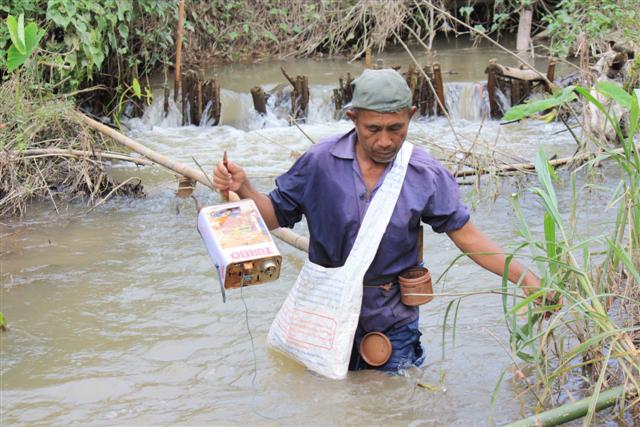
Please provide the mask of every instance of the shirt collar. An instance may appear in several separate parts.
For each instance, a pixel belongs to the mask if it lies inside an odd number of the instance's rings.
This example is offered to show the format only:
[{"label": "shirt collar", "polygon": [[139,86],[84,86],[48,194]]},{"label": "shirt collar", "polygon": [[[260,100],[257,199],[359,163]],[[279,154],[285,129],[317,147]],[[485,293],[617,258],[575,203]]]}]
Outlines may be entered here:
[{"label": "shirt collar", "polygon": [[330,150],[330,153],[334,156],[343,159],[349,159],[353,160],[355,157],[355,145],[357,138],[355,128],[340,137]]}]

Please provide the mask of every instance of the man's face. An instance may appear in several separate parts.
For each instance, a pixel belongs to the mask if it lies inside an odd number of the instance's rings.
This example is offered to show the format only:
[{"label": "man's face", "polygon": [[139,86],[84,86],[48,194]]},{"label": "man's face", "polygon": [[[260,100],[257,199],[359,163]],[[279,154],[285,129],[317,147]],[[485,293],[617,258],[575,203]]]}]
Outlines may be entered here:
[{"label": "man's face", "polygon": [[407,135],[409,123],[411,118],[417,109],[413,107],[396,112],[390,113],[383,113],[367,110],[356,109],[348,111],[347,115],[353,122],[355,126],[358,138],[358,143],[363,152],[372,160],[377,163],[385,164],[393,161]]}]

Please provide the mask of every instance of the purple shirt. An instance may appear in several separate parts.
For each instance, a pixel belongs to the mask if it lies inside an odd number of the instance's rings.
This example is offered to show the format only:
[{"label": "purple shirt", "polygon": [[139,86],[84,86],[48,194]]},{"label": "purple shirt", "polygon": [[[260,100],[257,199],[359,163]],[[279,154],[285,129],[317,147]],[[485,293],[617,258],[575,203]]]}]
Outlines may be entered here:
[{"label": "purple shirt", "polygon": [[[333,268],[343,266],[351,249],[371,199],[375,195],[391,165],[390,163],[368,197],[355,153],[356,132],[352,131],[326,139],[313,146],[297,160],[290,170],[276,179],[276,188],[269,194],[280,226],[291,227],[305,215],[310,233],[309,259],[316,264]],[[416,264],[418,254],[417,235],[421,221],[430,225],[435,232],[448,232],[461,228],[469,219],[468,209],[460,202],[457,181],[439,162],[420,148],[414,147],[400,195],[389,224],[373,261],[365,275],[363,300],[359,324],[367,331],[385,331],[408,323],[418,318],[418,308],[406,306],[400,302],[399,286],[394,286],[388,291],[378,287],[368,287],[394,281],[399,273]]]}]

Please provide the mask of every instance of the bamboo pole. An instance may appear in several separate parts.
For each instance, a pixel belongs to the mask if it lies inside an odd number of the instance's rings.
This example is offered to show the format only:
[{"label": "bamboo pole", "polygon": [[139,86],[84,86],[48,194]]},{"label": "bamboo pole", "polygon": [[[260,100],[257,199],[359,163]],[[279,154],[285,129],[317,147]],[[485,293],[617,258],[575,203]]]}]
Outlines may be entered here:
[{"label": "bamboo pole", "polygon": [[[504,426],[502,427],[545,427],[554,426],[571,421],[586,415],[592,400],[593,396],[578,401],[566,404],[561,406],[527,418]],[[618,399],[625,395],[624,385],[621,385],[600,393],[597,400],[595,410],[598,411],[614,405]]]},{"label": "bamboo pole", "polygon": [[180,70],[181,66],[182,44],[183,32],[184,10],[184,0],[180,0],[179,5],[178,28],[177,27],[176,48],[175,71],[174,98],[174,102],[177,102],[178,96],[180,89]]},{"label": "bamboo pole", "polygon": [[[198,182],[206,187],[215,191],[210,178],[201,171],[176,161],[145,146],[109,127],[90,118],[82,113],[77,112],[82,121],[92,128],[111,138],[117,142],[144,156],[148,159],[172,171]],[[270,231],[273,235],[288,244],[306,252],[308,251],[308,238],[301,236],[289,229],[278,228]]]}]

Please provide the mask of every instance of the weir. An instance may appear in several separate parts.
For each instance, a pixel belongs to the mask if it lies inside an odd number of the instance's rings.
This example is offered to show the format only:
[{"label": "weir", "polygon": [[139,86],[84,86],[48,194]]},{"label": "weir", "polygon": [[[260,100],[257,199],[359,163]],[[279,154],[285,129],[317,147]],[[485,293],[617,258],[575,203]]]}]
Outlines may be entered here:
[{"label": "weir", "polygon": [[[220,125],[228,125],[245,130],[252,130],[276,127],[289,126],[290,106],[290,94],[269,97],[266,103],[266,114],[260,114],[254,108],[251,94],[222,88],[220,93],[221,105]],[[444,84],[446,107],[451,118],[455,120],[478,121],[487,118],[490,110],[486,82],[455,82]],[[309,102],[306,123],[313,124],[341,121],[340,115],[331,99],[334,87],[327,85],[309,85]],[[168,116],[164,114],[162,96],[156,96],[154,101],[141,118],[129,120],[146,128],[159,127],[174,127],[181,125],[181,113],[170,99]],[[509,98],[500,92],[498,98],[501,108],[507,110],[510,106]],[[199,126],[213,126],[212,120],[201,120]],[[261,87],[266,93],[273,90],[276,85],[265,85]]]}]

